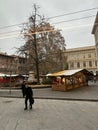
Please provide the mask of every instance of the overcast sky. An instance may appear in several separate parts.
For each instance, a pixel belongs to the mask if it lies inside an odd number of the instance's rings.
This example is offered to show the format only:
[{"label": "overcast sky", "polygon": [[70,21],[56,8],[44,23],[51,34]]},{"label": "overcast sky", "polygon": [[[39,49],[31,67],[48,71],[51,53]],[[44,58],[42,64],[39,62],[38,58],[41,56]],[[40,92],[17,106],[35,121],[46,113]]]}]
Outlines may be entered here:
[{"label": "overcast sky", "polygon": [[[2,52],[6,52],[9,54],[14,54],[16,50],[15,51],[15,47],[19,47],[24,44],[24,42],[20,37],[19,35],[14,34],[14,31],[12,34],[8,33],[7,34],[4,32],[9,32],[21,29],[19,25],[15,26],[11,26],[13,25],[20,24],[28,21],[28,17],[32,14],[33,8],[32,8],[34,3],[38,5],[40,7],[39,12],[46,17],[52,17],[61,15],[65,15],[63,16],[57,17],[50,19],[50,23],[56,27],[54,28],[61,29],[63,30],[61,32],[66,42],[66,48],[75,48],[89,46],[95,45],[95,43],[94,36],[91,34],[93,26],[95,20],[95,16],[98,10],[98,5],[98,0],[0,0],[0,51]],[[80,19],[80,18],[84,18],[82,17],[88,17],[89,18]],[[67,15],[68,13],[73,13],[73,14]],[[79,19],[81,20],[72,20],[74,19]],[[80,12],[78,13],[74,13],[72,12]],[[89,10],[87,11],[82,11],[84,10]],[[96,8],[97,8],[97,9],[93,9]],[[92,16],[90,17],[87,16]]]}]

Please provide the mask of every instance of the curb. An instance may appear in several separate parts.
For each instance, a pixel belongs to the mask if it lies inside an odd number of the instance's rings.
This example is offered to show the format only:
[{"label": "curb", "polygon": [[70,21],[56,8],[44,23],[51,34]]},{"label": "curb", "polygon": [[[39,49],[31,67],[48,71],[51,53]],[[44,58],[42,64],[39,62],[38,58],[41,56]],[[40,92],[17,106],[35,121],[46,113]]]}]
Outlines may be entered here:
[{"label": "curb", "polygon": [[[34,99],[44,99],[57,100],[61,100],[74,101],[81,101],[94,102],[98,102],[98,99],[83,99],[69,98],[63,98],[49,97],[34,97]],[[10,96],[6,95],[8,96],[2,96],[4,95],[1,96],[0,94],[0,97],[9,98],[24,98],[21,96],[14,96],[8,95]]]}]

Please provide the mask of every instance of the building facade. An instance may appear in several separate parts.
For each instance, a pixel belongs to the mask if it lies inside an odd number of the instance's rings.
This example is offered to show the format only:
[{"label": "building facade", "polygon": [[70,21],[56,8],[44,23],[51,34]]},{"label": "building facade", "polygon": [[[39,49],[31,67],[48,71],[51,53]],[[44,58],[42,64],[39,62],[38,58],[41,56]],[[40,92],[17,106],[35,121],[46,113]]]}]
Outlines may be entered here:
[{"label": "building facade", "polygon": [[97,68],[96,55],[95,46],[89,46],[87,47],[83,47],[71,49],[67,49],[66,52],[67,62],[69,71],[71,69],[86,69],[95,73],[96,73]]},{"label": "building facade", "polygon": [[98,11],[97,13],[94,24],[92,31],[93,36],[94,34],[95,40],[95,44],[96,50],[96,54],[97,66],[97,72],[98,70]]},{"label": "building facade", "polygon": [[0,73],[11,74],[25,74],[26,72],[25,73],[26,69],[26,59],[23,57],[21,57],[13,55],[8,55],[5,53],[0,52]]},{"label": "building facade", "polygon": [[[89,47],[84,47],[69,49],[67,49],[65,53],[64,53],[67,60],[68,69],[70,70],[71,69],[86,69],[95,73],[96,73],[97,69],[96,51],[96,47],[94,46],[87,46]],[[29,64],[27,64],[26,58],[14,55],[8,55],[5,53],[0,53],[0,73],[11,74],[28,74]]]}]

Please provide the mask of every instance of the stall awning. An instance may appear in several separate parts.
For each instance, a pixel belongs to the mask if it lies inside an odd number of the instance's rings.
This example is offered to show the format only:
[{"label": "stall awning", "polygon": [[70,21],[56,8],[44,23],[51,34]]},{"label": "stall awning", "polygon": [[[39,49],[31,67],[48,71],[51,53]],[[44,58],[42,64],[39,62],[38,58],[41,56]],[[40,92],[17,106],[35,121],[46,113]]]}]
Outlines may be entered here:
[{"label": "stall awning", "polygon": [[85,69],[76,69],[72,70],[67,70],[61,71],[47,75],[50,76],[57,76],[55,77],[60,76],[71,76],[79,72],[82,72],[89,75],[92,75],[92,73]]}]

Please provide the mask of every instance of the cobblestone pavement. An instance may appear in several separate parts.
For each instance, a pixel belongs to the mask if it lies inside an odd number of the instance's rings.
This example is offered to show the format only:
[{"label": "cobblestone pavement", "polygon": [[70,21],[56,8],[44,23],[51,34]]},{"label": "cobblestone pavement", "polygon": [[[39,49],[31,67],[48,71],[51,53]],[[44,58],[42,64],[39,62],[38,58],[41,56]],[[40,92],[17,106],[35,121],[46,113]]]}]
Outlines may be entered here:
[{"label": "cobblestone pavement", "polygon": [[31,110],[24,111],[24,99],[22,98],[6,98],[0,97],[0,130],[98,130],[98,102],[77,101],[58,100],[42,99],[35,99],[35,104],[33,105],[33,109]]}]

